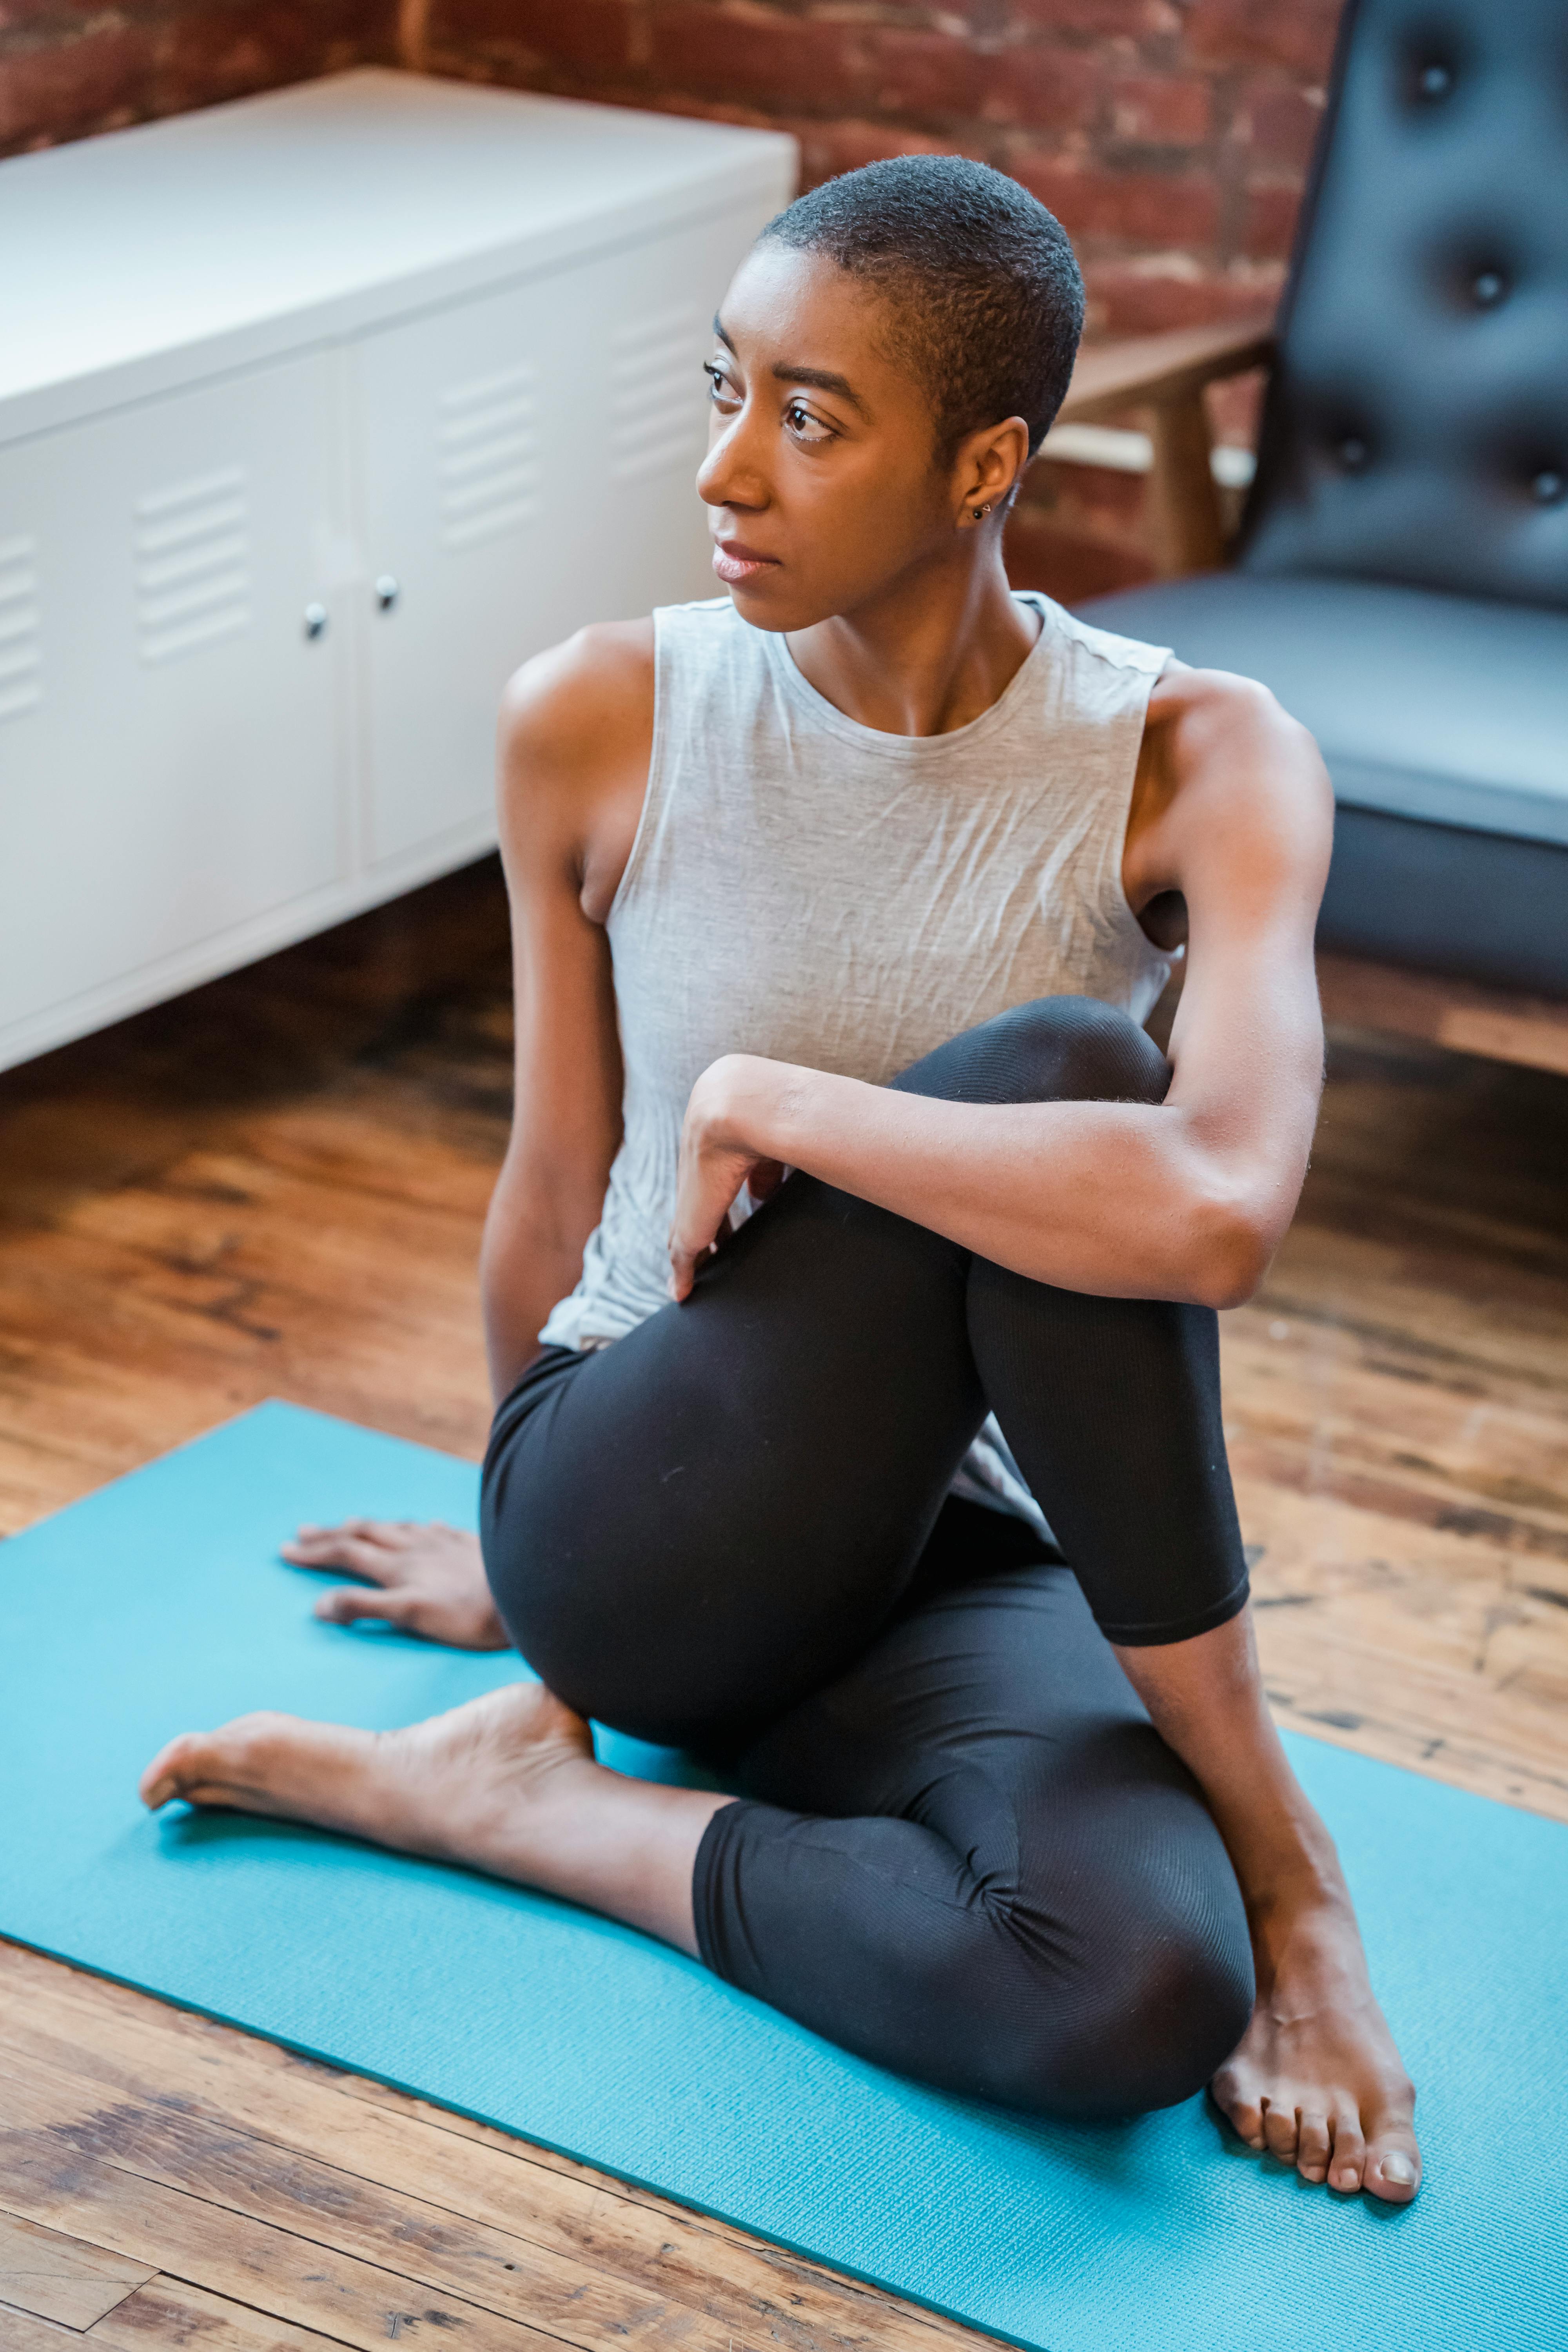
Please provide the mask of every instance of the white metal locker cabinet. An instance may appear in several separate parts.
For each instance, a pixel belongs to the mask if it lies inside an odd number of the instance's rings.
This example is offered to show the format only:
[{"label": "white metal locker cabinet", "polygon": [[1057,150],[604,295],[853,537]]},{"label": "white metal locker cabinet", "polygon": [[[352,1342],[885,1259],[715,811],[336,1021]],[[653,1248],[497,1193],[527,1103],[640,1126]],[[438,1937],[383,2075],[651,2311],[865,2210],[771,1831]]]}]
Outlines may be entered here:
[{"label": "white metal locker cabinet", "polygon": [[226,933],[229,961],[244,958],[247,929],[281,905],[322,891],[346,873],[349,852],[334,635],[307,638],[303,614],[321,595],[321,550],[332,532],[333,358],[317,353],[121,411],[0,450],[0,1059],[43,1008],[78,1005],[89,1026],[96,999],[132,970],[167,974],[176,987],[191,958]]},{"label": "white metal locker cabinet", "polygon": [[701,371],[716,305],[736,254],[737,226],[731,220],[688,228],[358,339],[354,351],[353,439],[360,468],[359,535],[370,574],[364,716],[368,855],[373,862],[488,835],[493,808],[495,718],[502,686],[518,663],[590,620],[637,616],[657,604],[714,593],[706,517],[694,480],[706,442],[707,389]]},{"label": "white metal locker cabinet", "polygon": [[729,270],[794,185],[796,148],[780,135],[367,68],[0,163],[0,1068],[321,927],[479,853],[493,838],[493,726],[501,683],[519,660],[589,617],[619,617],[711,586],[693,476],[703,441],[701,346]]}]

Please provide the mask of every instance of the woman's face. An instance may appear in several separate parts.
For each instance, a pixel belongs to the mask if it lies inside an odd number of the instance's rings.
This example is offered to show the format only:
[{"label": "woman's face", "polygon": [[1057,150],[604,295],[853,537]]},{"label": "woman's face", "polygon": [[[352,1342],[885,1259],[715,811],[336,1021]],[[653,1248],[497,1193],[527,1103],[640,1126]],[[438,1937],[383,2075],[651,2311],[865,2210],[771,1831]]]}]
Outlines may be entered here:
[{"label": "woman's face", "polygon": [[743,262],[724,299],[709,370],[712,401],[709,453],[698,477],[698,489],[711,509],[715,572],[749,624],[773,631],[797,630],[864,605],[931,560],[952,552],[962,513],[963,457],[946,470],[938,466],[930,402],[921,384],[879,346],[886,315],[879,297],[823,257],[764,243]]}]

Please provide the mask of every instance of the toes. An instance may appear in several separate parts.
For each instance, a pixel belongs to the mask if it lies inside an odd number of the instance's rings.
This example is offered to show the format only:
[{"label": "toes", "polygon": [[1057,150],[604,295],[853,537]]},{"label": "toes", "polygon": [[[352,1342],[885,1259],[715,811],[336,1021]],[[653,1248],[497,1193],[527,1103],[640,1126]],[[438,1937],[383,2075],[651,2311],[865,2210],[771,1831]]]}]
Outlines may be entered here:
[{"label": "toes", "polygon": [[226,1804],[234,1801],[240,1782],[266,1753],[270,1737],[289,1718],[263,1712],[240,1717],[213,1733],[184,1733],[169,1741],[146,1768],[139,1783],[139,1794],[149,1810],[155,1811],[176,1798],[195,1803]]},{"label": "toes", "polygon": [[1304,2179],[1315,2183],[1322,2182],[1327,2175],[1331,2151],[1331,2134],[1326,2115],[1303,2110],[1300,2116],[1296,2157],[1297,2169]]},{"label": "toes", "polygon": [[1421,2160],[1413,2137],[1403,2131],[1383,2134],[1367,2148],[1363,2173],[1363,2186],[1368,2193],[1392,2203],[1408,2203],[1416,2194],[1421,2181]]},{"label": "toes", "polygon": [[193,1802],[219,1801],[219,1765],[215,1745],[221,1735],[185,1733],[171,1740],[145,1769],[139,1784],[139,1794],[149,1810],[155,1811],[178,1798]]},{"label": "toes", "polygon": [[1266,2147],[1263,2105],[1249,2082],[1236,2069],[1227,2065],[1217,2074],[1210,2086],[1213,2098],[1241,2139],[1258,2153]]},{"label": "toes", "polygon": [[186,1733],[169,1741],[146,1768],[139,1781],[139,1796],[147,1808],[154,1811],[178,1796],[185,1780],[193,1775],[195,1756],[202,1745],[202,1736]]},{"label": "toes", "polygon": [[1265,2100],[1263,2124],[1266,2142],[1269,2154],[1283,2164],[1295,2164],[1299,2141],[1299,2115],[1296,2109],[1277,2105]]},{"label": "toes", "polygon": [[1361,2189],[1366,2157],[1365,2143],[1358,2124],[1351,2119],[1336,2117],[1332,2128],[1332,2151],[1327,2178],[1330,2188],[1342,2193],[1354,2193]]}]

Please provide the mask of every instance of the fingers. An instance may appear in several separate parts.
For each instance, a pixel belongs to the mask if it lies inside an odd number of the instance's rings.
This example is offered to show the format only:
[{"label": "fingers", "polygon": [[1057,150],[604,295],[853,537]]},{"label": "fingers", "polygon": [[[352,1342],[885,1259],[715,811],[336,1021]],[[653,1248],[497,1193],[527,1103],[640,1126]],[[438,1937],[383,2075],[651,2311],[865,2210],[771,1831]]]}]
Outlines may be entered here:
[{"label": "fingers", "polygon": [[312,1613],[319,1621],[345,1627],[365,1619],[384,1622],[406,1631],[417,1631],[418,1601],[409,1593],[385,1591],[371,1584],[331,1588],[316,1601]]},{"label": "fingers", "polygon": [[297,1539],[329,1539],[353,1537],[374,1541],[391,1548],[405,1547],[420,1534],[420,1523],[409,1519],[393,1521],[354,1516],[329,1527],[303,1522],[297,1531]]},{"label": "fingers", "polygon": [[296,1541],[327,1541],[350,1538],[370,1541],[390,1549],[405,1549],[416,1541],[424,1531],[421,1523],[410,1520],[391,1521],[365,1517],[354,1517],[328,1527],[310,1523],[304,1524],[297,1530]]},{"label": "fingers", "polygon": [[302,1527],[292,1540],[279,1546],[280,1556],[292,1564],[317,1569],[341,1569],[379,1583],[395,1575],[418,1530],[407,1523],[393,1523],[354,1519],[331,1528]]},{"label": "fingers", "polygon": [[697,1274],[713,1249],[732,1207],[756,1162],[752,1152],[731,1144],[713,1144],[695,1109],[700,1080],[689,1107],[680,1146],[676,1203],[668,1245],[671,1269],[669,1287],[672,1297],[680,1302],[689,1295]]},{"label": "fingers", "polygon": [[711,1254],[711,1243],[692,1244],[672,1232],[669,1243],[669,1253],[671,1270],[669,1286],[671,1297],[679,1303],[689,1296],[698,1272]]},{"label": "fingers", "polygon": [[747,1178],[747,1188],[754,1203],[759,1204],[772,1198],[783,1183],[784,1175],[784,1163],[772,1160],[759,1160],[752,1164]]}]

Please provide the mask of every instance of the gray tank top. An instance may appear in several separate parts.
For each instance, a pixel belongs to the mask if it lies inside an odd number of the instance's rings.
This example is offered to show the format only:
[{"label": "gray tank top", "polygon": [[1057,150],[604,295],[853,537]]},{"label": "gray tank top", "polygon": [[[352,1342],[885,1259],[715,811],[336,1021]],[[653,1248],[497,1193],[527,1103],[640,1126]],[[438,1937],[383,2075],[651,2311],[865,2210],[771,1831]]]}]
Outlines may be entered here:
[{"label": "gray tank top", "polygon": [[[725,1052],[743,1051],[881,1084],[947,1038],[1018,1003],[1058,992],[1092,995],[1144,1020],[1170,971],[1131,912],[1121,880],[1124,839],[1148,698],[1168,652],[1088,627],[1043,595],[1019,596],[1042,620],[1037,641],[998,701],[962,730],[924,739],[879,732],[848,719],[803,678],[782,635],[746,625],[726,597],[657,612],[654,745],[641,823],[607,919],[625,1076],[624,1134],[577,1287],[551,1311],[541,1339],[577,1349],[612,1342],[668,1302],[667,1236],[674,1204],[679,1133],[691,1086]],[[958,1488],[1044,1524],[991,1422],[966,1462]]]}]

